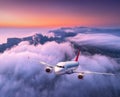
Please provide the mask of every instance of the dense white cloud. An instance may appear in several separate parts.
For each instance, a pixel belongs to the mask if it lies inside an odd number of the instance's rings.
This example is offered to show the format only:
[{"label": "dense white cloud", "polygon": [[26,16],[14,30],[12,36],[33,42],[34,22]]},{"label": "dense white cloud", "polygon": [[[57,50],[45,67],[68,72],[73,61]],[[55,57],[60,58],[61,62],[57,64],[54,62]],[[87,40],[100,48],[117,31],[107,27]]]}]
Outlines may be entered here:
[{"label": "dense white cloud", "polygon": [[98,33],[100,34],[95,33],[93,34],[79,34],[74,37],[71,37],[67,39],[74,42],[75,42],[80,45],[89,45],[98,46],[102,46],[110,48],[120,49],[120,37],[118,36],[113,35],[109,34],[102,34]]},{"label": "dense white cloud", "polygon": [[[53,65],[60,61],[65,61],[71,59],[71,60],[75,58],[74,50],[70,43],[66,42],[64,43],[48,42],[43,45],[39,45],[35,46],[31,45],[30,46],[28,42],[21,42],[19,45],[14,47],[9,50],[5,51],[4,53],[0,54],[0,97],[67,97],[65,96],[74,97],[105,97],[112,96],[116,97],[120,96],[119,92],[120,88],[119,82],[120,78],[116,76],[90,75],[85,75],[85,77],[82,81],[77,79],[77,74],[68,75],[56,76],[55,77],[54,73],[50,74],[45,73],[43,65],[39,64],[40,59],[41,60]],[[89,56],[81,55],[79,59],[80,66],[79,66],[78,70],[89,70],[103,72],[117,72],[119,65],[114,59],[106,57],[106,56],[99,55]]]}]

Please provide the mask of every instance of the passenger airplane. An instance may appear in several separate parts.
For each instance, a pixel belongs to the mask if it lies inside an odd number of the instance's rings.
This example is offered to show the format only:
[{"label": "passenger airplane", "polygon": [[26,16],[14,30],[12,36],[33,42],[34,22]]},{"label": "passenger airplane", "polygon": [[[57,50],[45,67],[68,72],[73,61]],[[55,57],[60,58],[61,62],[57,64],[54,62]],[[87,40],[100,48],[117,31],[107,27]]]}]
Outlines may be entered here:
[{"label": "passenger airplane", "polygon": [[74,61],[59,62],[57,65],[53,66],[47,63],[41,61],[40,64],[42,64],[46,66],[45,71],[48,73],[52,73],[54,71],[55,74],[58,75],[69,74],[78,73],[78,77],[79,79],[83,79],[84,75],[87,74],[95,74],[110,75],[115,75],[111,73],[104,73],[98,72],[84,71],[76,71],[77,67],[78,69],[79,64],[78,59],[79,59],[80,51],[79,51]]}]

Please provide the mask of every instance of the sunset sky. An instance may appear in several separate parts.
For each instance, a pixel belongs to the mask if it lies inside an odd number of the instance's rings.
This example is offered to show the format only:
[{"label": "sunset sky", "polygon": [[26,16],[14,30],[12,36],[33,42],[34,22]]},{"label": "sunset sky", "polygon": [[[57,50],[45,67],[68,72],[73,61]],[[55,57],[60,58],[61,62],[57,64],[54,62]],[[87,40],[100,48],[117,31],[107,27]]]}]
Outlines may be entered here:
[{"label": "sunset sky", "polygon": [[0,0],[0,27],[50,27],[77,26],[120,26],[120,0]]}]

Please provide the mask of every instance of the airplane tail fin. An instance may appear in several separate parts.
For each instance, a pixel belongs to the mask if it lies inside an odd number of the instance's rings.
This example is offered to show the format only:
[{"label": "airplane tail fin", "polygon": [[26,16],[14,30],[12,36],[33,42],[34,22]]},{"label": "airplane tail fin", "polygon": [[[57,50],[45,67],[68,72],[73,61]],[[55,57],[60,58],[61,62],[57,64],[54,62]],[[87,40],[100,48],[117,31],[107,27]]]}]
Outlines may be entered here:
[{"label": "airplane tail fin", "polygon": [[75,59],[75,61],[78,61],[78,59],[80,55],[80,50],[78,50],[78,53]]}]

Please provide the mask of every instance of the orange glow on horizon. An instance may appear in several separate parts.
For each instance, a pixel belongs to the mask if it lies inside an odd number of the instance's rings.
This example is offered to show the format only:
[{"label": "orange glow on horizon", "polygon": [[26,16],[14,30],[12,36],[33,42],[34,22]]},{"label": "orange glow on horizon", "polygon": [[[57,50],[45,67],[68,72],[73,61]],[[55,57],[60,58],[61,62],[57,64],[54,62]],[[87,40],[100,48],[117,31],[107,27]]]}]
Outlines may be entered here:
[{"label": "orange glow on horizon", "polygon": [[38,17],[34,16],[30,15],[32,16],[24,17],[14,17],[9,19],[8,17],[6,20],[0,20],[1,21],[0,23],[0,27],[54,27],[69,26],[86,26],[86,25],[88,26],[97,25],[94,23],[98,22],[99,25],[100,23],[100,21],[96,21],[95,19],[89,19],[86,17],[78,17],[80,18],[76,17],[71,17],[73,16],[69,17],[71,16],[67,17],[68,16],[64,17],[66,16],[56,16],[58,17],[50,16],[48,14],[48,18],[47,16],[40,17],[39,15]]},{"label": "orange glow on horizon", "polygon": [[24,14],[22,10],[15,9],[17,10],[11,11],[7,11],[9,10],[1,11],[0,9],[0,27],[56,27],[73,26],[97,26],[105,24],[106,24],[110,21],[106,21],[106,18],[95,17],[88,15],[81,15],[83,14],[78,15],[67,13],[58,13],[54,12],[50,14],[50,12],[45,12],[41,11],[41,13],[33,12],[29,12],[26,10],[25,9]]}]

